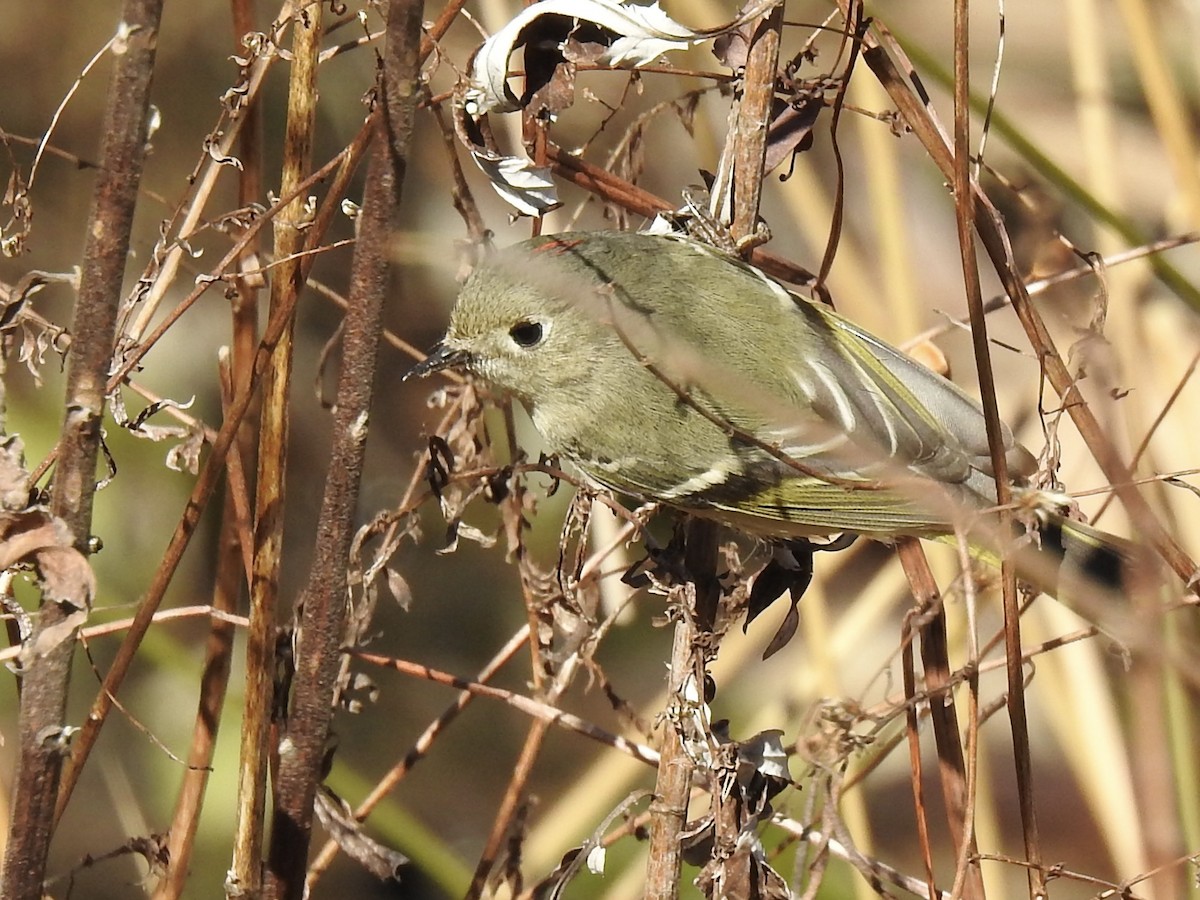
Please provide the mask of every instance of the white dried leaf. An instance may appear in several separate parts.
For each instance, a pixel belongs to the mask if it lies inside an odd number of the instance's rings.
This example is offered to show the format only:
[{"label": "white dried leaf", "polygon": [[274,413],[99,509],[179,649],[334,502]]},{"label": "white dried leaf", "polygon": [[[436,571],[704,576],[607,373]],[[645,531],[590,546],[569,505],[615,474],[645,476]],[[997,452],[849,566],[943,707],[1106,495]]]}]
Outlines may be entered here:
[{"label": "white dried leaf", "polygon": [[493,546],[496,542],[496,537],[492,535],[487,534],[477,527],[460,522],[457,531],[459,537],[465,539],[475,542],[485,549]]},{"label": "white dried leaf", "polygon": [[205,137],[203,144],[203,150],[217,164],[231,167],[241,172],[244,167],[241,161],[235,157],[221,152],[219,144],[223,133],[218,131]]},{"label": "white dried leaf", "polygon": [[545,15],[557,15],[591,23],[613,33],[616,37],[597,61],[603,64],[632,68],[649,64],[665,52],[684,49],[708,36],[694,31],[676,22],[663,12],[657,3],[640,0],[543,0],[524,10],[482,45],[473,62],[469,89],[466,94],[466,108],[471,115],[479,115],[489,112],[510,112],[519,108],[518,100],[507,86],[509,62],[523,31],[536,19]]},{"label": "white dried leaf", "polygon": [[204,430],[197,426],[188,429],[186,439],[169,450],[166,457],[166,466],[173,471],[180,471],[186,470],[193,475],[198,474],[200,456],[205,440]]},{"label": "white dried leaf", "polygon": [[151,103],[149,111],[146,140],[148,145],[162,125],[162,117],[161,110],[156,106]]},{"label": "white dried leaf", "polygon": [[22,341],[18,353],[18,360],[25,364],[38,387],[42,385],[40,371],[45,362],[45,354],[51,343],[52,339],[46,330],[40,330],[35,334],[31,334],[29,327],[25,325],[22,329]]},{"label": "white dried leaf", "polygon": [[587,855],[586,864],[591,873],[597,875],[603,875],[606,861],[606,848],[602,846],[598,845],[593,847]]},{"label": "white dried leaf", "polygon": [[472,156],[478,167],[483,171],[498,194],[523,215],[539,216],[561,206],[549,168],[536,166],[531,160],[519,157],[504,157],[476,146],[472,148]]},{"label": "white dried leaf", "polygon": [[769,728],[738,744],[738,762],[739,776],[747,779],[754,772],[787,780],[791,777],[788,768],[788,756],[783,744],[783,731]]},{"label": "white dried leaf", "polygon": [[412,592],[406,579],[391,566],[386,566],[384,571],[389,591],[400,607],[406,612],[410,609],[412,601]]},{"label": "white dried leaf", "polygon": [[[523,215],[540,215],[560,205],[547,170],[521,158],[504,156],[480,138],[478,128],[462,126],[491,112],[512,112],[521,108],[521,102],[508,85],[510,59],[517,48],[538,41],[548,42],[547,33],[562,35],[561,22],[536,23],[543,15],[568,20],[572,25],[556,47],[538,46],[538,53],[557,50],[563,63],[586,62],[633,69],[650,63],[669,51],[680,50],[730,31],[765,14],[782,0],[755,0],[744,5],[733,22],[719,28],[695,31],[681,24],[664,13],[655,0],[542,0],[529,6],[481,45],[473,60],[469,78],[456,103],[456,131],[499,194]],[[575,37],[582,24],[602,33],[598,40],[589,39],[586,48]],[[561,107],[553,104],[545,113],[551,115]]]}]

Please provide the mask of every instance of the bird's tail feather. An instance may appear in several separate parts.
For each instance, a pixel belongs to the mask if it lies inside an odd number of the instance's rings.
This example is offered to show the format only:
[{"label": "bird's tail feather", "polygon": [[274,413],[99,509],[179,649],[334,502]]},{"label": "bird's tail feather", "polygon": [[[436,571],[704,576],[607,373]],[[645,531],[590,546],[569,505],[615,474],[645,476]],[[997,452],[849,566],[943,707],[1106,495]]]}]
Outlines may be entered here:
[{"label": "bird's tail feather", "polygon": [[[1099,612],[1125,596],[1136,554],[1133,543],[1055,512],[1039,511],[1037,533],[1020,535],[1003,551],[1015,564],[1018,577],[1072,607],[1095,623],[1102,617]],[[972,539],[972,555],[992,565],[998,565],[1002,554],[975,535]],[[956,538],[952,535],[941,538],[947,543],[955,542]]]},{"label": "bird's tail feather", "polygon": [[1041,550],[1057,559],[1057,580],[1066,584],[1068,580],[1116,591],[1123,590],[1134,556],[1132,544],[1086,524],[1053,513],[1045,516],[1039,529]]}]

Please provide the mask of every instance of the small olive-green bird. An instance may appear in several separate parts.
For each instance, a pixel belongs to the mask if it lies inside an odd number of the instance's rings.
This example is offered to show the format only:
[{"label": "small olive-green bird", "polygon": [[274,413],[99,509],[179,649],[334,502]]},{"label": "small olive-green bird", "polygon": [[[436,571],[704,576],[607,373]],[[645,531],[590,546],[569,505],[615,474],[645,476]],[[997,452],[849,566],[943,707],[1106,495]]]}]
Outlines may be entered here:
[{"label": "small olive-green bird", "polygon": [[[587,231],[536,238],[499,252],[477,268],[460,291],[446,337],[408,376],[459,367],[520,399],[547,444],[603,487],[719,520],[735,528],[775,540],[853,533],[884,541],[903,535],[943,537],[963,528],[992,553],[1004,552],[994,534],[985,540],[987,510],[998,502],[981,406],[952,383],[830,310],[793,293],[758,269],[702,243],[681,236]],[[1035,460],[1004,428],[1003,441],[1015,498],[1038,514],[1042,546],[1096,578],[1115,584],[1126,552],[1119,540],[1064,517],[1045,497],[1023,485]]]}]

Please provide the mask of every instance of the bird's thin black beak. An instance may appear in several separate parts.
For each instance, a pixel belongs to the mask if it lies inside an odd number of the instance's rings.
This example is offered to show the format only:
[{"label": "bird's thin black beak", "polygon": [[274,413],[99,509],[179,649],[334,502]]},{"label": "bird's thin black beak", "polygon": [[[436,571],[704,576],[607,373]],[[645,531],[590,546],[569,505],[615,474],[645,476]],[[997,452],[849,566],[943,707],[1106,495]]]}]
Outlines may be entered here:
[{"label": "bird's thin black beak", "polygon": [[415,377],[422,377],[449,368],[463,367],[469,357],[466,350],[450,347],[443,342],[434,347],[427,358],[417,364],[403,376],[403,380],[408,380]]}]

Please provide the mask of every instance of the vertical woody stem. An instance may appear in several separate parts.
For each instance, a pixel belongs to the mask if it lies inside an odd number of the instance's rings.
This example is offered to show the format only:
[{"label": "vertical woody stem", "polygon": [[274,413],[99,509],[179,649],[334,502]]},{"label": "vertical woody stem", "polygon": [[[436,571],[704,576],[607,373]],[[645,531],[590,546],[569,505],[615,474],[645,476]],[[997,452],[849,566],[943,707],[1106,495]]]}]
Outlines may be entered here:
[{"label": "vertical woody stem", "polygon": [[321,776],[332,711],[347,602],[347,565],[355,520],[382,321],[383,302],[389,288],[388,242],[397,225],[401,189],[409,156],[418,88],[422,4],[416,0],[390,0],[378,114],[374,117],[379,129],[369,163],[344,329],[343,357],[333,421],[334,439],[318,527],[315,556],[304,596],[286,752],[280,756],[269,856],[266,895],[275,898],[299,898],[303,896],[314,799]]},{"label": "vertical woody stem", "polygon": [[733,215],[731,223],[731,237],[739,241],[754,234],[757,227],[768,133],[774,96],[783,18],[783,4],[781,3],[755,24],[747,58],[743,86],[732,144],[734,178],[733,183]]},{"label": "vertical woody stem", "polygon": [[[113,353],[116,320],[148,136],[149,98],[162,5],[161,0],[125,0],[115,49],[115,65],[108,93],[100,167],[94,191],[78,300],[72,329],[75,339],[72,345],[59,459],[54,480],[52,512],[66,523],[78,548],[85,549],[88,543],[107,376]],[[9,835],[0,894],[7,898],[35,900],[42,897],[47,855],[55,821],[61,771],[68,744],[65,722],[67,691],[77,631],[68,621],[77,612],[64,603],[50,602],[43,604],[28,646],[44,647],[34,654],[23,677],[19,723],[20,753],[14,781]]]},{"label": "vertical woody stem", "polygon": [[[974,241],[975,195],[971,174],[970,143],[969,18],[967,0],[955,0],[954,27],[954,147],[952,172],[956,218],[977,371],[1000,513],[999,524],[1000,534],[1009,534],[1011,513],[1007,510],[1012,492],[999,413]],[[1001,566],[1008,683],[1008,700],[1020,809],[1032,897],[1045,895],[1045,882],[1040,856],[1040,843],[1033,796],[1032,765],[1025,700],[1020,629],[1015,574],[1011,560],[1002,557]]]},{"label": "vertical woody stem", "polygon": [[[777,69],[783,7],[780,3],[755,24],[742,84],[742,94],[734,115],[734,125],[726,151],[733,170],[730,233],[737,242],[756,232],[767,137]],[[685,709],[690,701],[683,693],[685,688],[702,689],[695,681],[703,675],[698,636],[712,628],[719,596],[715,575],[717,560],[717,532],[715,524],[700,519],[686,522],[686,569],[694,583],[680,593],[679,618],[676,624],[671,664],[671,709]],[[678,896],[680,867],[680,834],[685,823],[694,765],[684,750],[678,724],[667,718],[650,821],[650,842],[645,897],[671,899]],[[714,197],[714,203],[724,203],[724,198]]]},{"label": "vertical woody stem", "polygon": [[[255,502],[254,547],[250,617],[246,651],[246,679],[233,854],[230,878],[236,889],[255,897],[260,889],[264,814],[273,698],[277,595],[282,552],[289,411],[288,399],[292,364],[292,320],[288,320],[264,377]],[[310,170],[316,114],[316,79],[321,30],[321,4],[300,4],[293,10],[293,40],[286,133],[280,191],[283,196],[295,190]],[[274,221],[274,254],[281,262],[270,284],[270,308],[272,313],[294,302],[304,283],[299,259],[289,258],[303,247],[304,196],[297,196]]]}]

